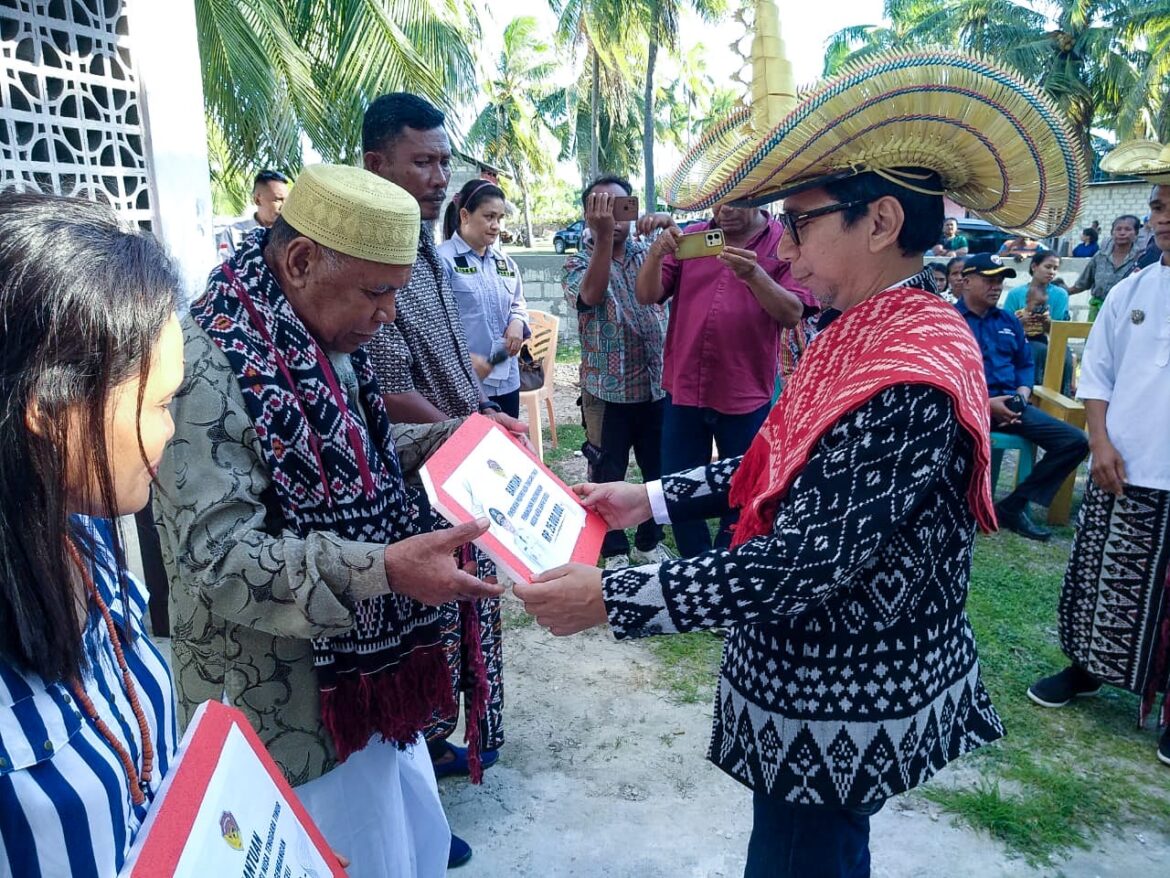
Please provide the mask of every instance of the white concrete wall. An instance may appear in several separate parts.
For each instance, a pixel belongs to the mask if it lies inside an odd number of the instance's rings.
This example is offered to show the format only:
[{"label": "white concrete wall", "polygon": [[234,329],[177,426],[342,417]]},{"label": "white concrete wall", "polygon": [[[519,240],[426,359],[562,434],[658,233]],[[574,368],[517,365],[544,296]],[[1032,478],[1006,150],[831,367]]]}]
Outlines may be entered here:
[{"label": "white concrete wall", "polygon": [[1081,209],[1075,225],[1064,236],[1079,244],[1080,230],[1091,225],[1095,219],[1100,223],[1102,244],[1107,239],[1113,220],[1119,215],[1132,214],[1142,219],[1149,212],[1148,201],[1151,187],[1149,183],[1140,182],[1117,182],[1091,183],[1086,186],[1082,198]]},{"label": "white concrete wall", "polygon": [[188,298],[202,293],[208,273],[215,261],[211,194],[199,53],[193,0],[126,0],[135,65],[140,76],[155,219],[153,228],[179,264],[184,277]]}]

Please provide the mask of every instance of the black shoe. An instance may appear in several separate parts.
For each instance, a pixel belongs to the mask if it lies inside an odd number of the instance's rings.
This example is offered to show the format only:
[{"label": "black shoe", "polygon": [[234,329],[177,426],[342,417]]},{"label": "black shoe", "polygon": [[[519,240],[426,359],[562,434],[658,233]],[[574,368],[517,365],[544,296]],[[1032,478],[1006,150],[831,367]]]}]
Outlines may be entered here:
[{"label": "black shoe", "polygon": [[1025,507],[1013,512],[1003,510],[1000,505],[996,505],[995,509],[998,522],[1001,528],[1006,528],[1025,538],[1041,542],[1047,542],[1051,536],[1050,531],[1035,524],[1028,515]]},{"label": "black shoe", "polygon": [[1042,679],[1033,684],[1027,691],[1028,698],[1041,706],[1054,708],[1064,706],[1074,698],[1092,696],[1098,694],[1102,687],[1101,681],[1090,673],[1075,665],[1071,665],[1058,673]]},{"label": "black shoe", "polygon": [[472,849],[468,843],[459,837],[452,834],[448,863],[448,869],[452,869],[460,867],[469,862],[472,857]]},{"label": "black shoe", "polygon": [[1157,751],[1158,759],[1165,764],[1170,765],[1170,725],[1168,725],[1162,734]]}]

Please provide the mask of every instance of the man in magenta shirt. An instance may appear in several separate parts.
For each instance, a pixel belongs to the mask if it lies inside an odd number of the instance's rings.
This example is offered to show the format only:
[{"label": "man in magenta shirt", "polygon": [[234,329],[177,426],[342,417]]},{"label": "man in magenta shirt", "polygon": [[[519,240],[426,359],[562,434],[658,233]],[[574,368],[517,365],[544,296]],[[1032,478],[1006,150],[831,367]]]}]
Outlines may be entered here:
[{"label": "man in magenta shirt", "polygon": [[[775,256],[784,228],[763,209],[717,206],[713,221],[688,227],[688,234],[716,227],[724,231],[725,247],[720,255],[680,261],[673,256],[681,233],[667,214],[648,215],[639,220],[638,231],[646,235],[658,228],[664,229],[649,250],[636,282],[636,298],[645,305],[672,300],[667,333],[662,384],[667,393],[663,428],[662,471],[677,472],[709,463],[713,439],[722,458],[744,454],[769,410],[776,381],[781,332],[817,310],[816,300],[791,275],[789,264]],[[680,554],[687,558],[712,548],[706,521],[675,522],[673,529]],[[717,545],[729,546],[732,516],[724,516]]]}]

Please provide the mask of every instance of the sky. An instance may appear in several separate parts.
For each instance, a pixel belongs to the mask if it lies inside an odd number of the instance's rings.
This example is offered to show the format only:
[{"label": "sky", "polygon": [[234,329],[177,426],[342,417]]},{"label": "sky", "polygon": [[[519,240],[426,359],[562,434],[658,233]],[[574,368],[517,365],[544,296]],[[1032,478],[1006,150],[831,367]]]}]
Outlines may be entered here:
[{"label": "sky", "polygon": [[[883,0],[832,0],[818,3],[813,0],[778,0],[781,31],[798,86],[810,85],[820,78],[823,67],[823,48],[830,35],[843,27],[861,24],[881,24]],[[732,83],[732,78],[741,70],[742,62],[730,49],[730,44],[745,36],[744,27],[730,18],[720,25],[709,25],[687,9],[680,21],[680,46],[682,55],[698,42],[705,46],[707,72],[716,83]],[[524,15],[535,16],[551,39],[556,20],[547,0],[514,0],[504,4],[484,4],[480,20],[483,32],[486,64],[494,64],[499,52],[504,28],[513,17]],[[656,149],[656,163],[659,168],[672,168],[680,156],[669,148]],[[678,66],[660,56],[659,83],[674,75]],[[733,8],[742,0],[728,0],[727,5]],[[744,53],[751,43],[744,41]]]},{"label": "sky", "polygon": [[[880,24],[882,19],[883,0],[834,0],[823,5],[805,0],[778,0],[782,34],[799,85],[810,84],[819,78],[823,65],[823,47],[829,36],[843,27],[859,24]],[[680,40],[684,51],[698,41],[708,48],[708,70],[719,81],[730,79],[739,66],[728,46],[743,34],[743,27],[731,19],[719,25],[709,25],[687,8],[680,22]],[[504,27],[514,16],[529,15],[536,17],[550,36],[556,22],[547,0],[516,0],[503,8],[488,4],[480,13],[487,57],[494,59],[498,52]],[[728,5],[734,8],[740,0],[728,0]]]}]

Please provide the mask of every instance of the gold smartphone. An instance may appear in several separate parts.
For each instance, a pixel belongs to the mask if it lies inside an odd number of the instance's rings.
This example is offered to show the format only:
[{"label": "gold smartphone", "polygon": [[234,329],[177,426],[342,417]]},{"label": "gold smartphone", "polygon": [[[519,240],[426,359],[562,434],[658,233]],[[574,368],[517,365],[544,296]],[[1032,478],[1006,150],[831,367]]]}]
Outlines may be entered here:
[{"label": "gold smartphone", "polygon": [[724,249],[724,237],[721,229],[708,229],[703,231],[680,235],[675,253],[676,259],[683,260],[712,256],[719,254]]},{"label": "gold smartphone", "polygon": [[612,211],[615,222],[624,222],[636,220],[638,217],[638,208],[639,202],[637,196],[626,196],[624,197],[616,197],[613,202]]}]

